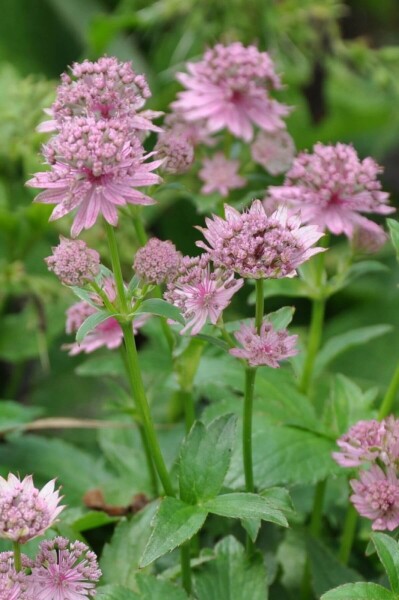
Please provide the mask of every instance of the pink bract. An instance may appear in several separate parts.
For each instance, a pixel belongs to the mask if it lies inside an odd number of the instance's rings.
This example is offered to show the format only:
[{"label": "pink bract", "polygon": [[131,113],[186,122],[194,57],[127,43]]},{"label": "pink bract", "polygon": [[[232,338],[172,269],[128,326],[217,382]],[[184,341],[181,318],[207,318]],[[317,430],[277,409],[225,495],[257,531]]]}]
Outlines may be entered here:
[{"label": "pink bract", "polygon": [[372,520],[372,530],[387,530],[392,531],[399,526],[399,482],[396,476],[395,469],[388,467],[386,474],[378,465],[373,465],[369,471],[362,471],[360,475],[360,480],[351,480],[350,483],[354,493],[351,497],[351,500],[359,514]]},{"label": "pink bract", "polygon": [[296,346],[298,335],[289,335],[286,330],[275,330],[272,324],[266,320],[263,322],[259,335],[257,332],[254,324],[247,325],[243,323],[240,328],[234,335],[237,341],[241,344],[242,348],[233,348],[229,351],[231,355],[247,360],[249,365],[254,367],[264,365],[274,368],[279,368],[281,360],[294,356],[298,353]]}]

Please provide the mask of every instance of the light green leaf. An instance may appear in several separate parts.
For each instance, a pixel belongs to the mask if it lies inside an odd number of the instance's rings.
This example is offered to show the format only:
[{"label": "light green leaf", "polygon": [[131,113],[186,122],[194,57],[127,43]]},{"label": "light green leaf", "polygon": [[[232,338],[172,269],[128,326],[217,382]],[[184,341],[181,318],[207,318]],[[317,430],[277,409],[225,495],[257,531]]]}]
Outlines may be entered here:
[{"label": "light green leaf", "polygon": [[278,509],[278,505],[259,495],[250,493],[238,493],[219,495],[215,498],[206,502],[203,506],[211,513],[230,518],[253,519],[260,519],[274,523],[282,526],[287,527],[288,523],[283,513]]},{"label": "light green leaf", "polygon": [[292,320],[295,311],[295,307],[291,306],[287,306],[281,308],[278,310],[267,315],[266,316],[276,330],[284,329],[288,327]]},{"label": "light green leaf", "polygon": [[310,562],[312,582],[315,593],[319,598],[325,592],[337,586],[351,582],[357,582],[362,580],[362,576],[358,573],[345,565],[341,564],[332,552],[318,540],[310,537],[305,541]]},{"label": "light green leaf", "polygon": [[140,600],[189,600],[186,594],[182,589],[171,583],[151,575],[139,574],[136,579],[139,588],[140,594],[139,596]]},{"label": "light green leaf", "polygon": [[343,585],[333,590],[329,591],[322,596],[320,600],[396,600],[396,596],[389,590],[375,583],[356,583]]},{"label": "light green leaf", "polygon": [[129,297],[132,297],[133,293],[136,289],[138,286],[140,282],[140,278],[135,274],[129,283],[127,291]]},{"label": "light green leaf", "polygon": [[101,587],[97,589],[96,600],[139,600],[139,596],[134,592],[125,587],[118,585],[106,585]]},{"label": "light green leaf", "polygon": [[183,325],[185,324],[185,321],[181,314],[180,310],[175,306],[161,299],[155,298],[151,298],[153,299],[148,299],[143,302],[135,313],[136,314],[151,314],[173,320]]},{"label": "light green leaf", "polygon": [[391,240],[395,250],[397,259],[399,262],[399,222],[393,219],[389,218],[388,217],[387,222],[388,226]]},{"label": "light green leaf", "polygon": [[373,533],[372,540],[375,546],[381,562],[388,576],[392,590],[397,594],[399,594],[399,553],[398,542],[386,534],[380,533]]},{"label": "light green leaf", "polygon": [[216,496],[220,490],[230,464],[232,450],[235,439],[236,425],[236,419],[235,415],[227,414],[216,419],[206,426],[198,421],[194,424],[189,434],[181,445],[179,467],[179,482],[181,498],[186,502],[192,504],[210,499]]},{"label": "light green leaf", "polygon": [[42,408],[34,407],[28,407],[14,401],[0,400],[0,433],[13,430],[30,422],[43,412]]},{"label": "light green leaf", "polygon": [[268,590],[266,574],[263,558],[260,553],[256,553],[249,562],[243,547],[234,537],[229,536],[218,543],[215,548],[215,560],[208,563],[198,569],[199,573],[195,576],[194,587],[198,600],[242,600],[247,597],[253,600],[268,600]]},{"label": "light green leaf", "polygon": [[[284,278],[282,279],[269,279],[264,282],[264,297],[265,299],[277,296],[294,297],[311,297],[311,291],[305,282],[299,278]],[[255,304],[256,298],[255,292],[252,292],[247,300],[251,304]]]},{"label": "light green leaf", "polygon": [[175,355],[174,368],[180,389],[186,391],[190,391],[193,386],[193,380],[198,369],[198,367],[205,345],[204,341],[200,340],[196,337],[192,337],[183,351]]},{"label": "light green leaf", "polygon": [[204,334],[197,334],[195,337],[198,339],[202,340],[215,346],[225,351],[229,351],[229,347],[228,344],[224,341],[216,337]]},{"label": "light green leaf", "polygon": [[116,316],[115,314],[111,314],[107,311],[101,310],[89,316],[83,323],[79,328],[76,334],[76,341],[78,344],[81,343],[88,333],[94,329],[103,322],[112,317]]},{"label": "light green leaf", "polygon": [[82,300],[89,304],[95,308],[98,309],[98,304],[96,304],[93,300],[93,290],[89,291],[76,286],[74,286],[70,288],[77,297]]},{"label": "light green leaf", "polygon": [[78,533],[104,526],[119,520],[117,517],[113,517],[99,510],[95,510],[83,512],[83,510],[79,508],[75,509],[71,508],[63,512],[62,522],[70,527]]},{"label": "light green leaf", "polygon": [[171,551],[191,538],[201,527],[205,521],[207,516],[206,509],[190,505],[176,498],[167,497],[162,501],[153,521],[153,529],[151,535],[140,562],[140,567],[142,568],[150,564],[158,558]]}]

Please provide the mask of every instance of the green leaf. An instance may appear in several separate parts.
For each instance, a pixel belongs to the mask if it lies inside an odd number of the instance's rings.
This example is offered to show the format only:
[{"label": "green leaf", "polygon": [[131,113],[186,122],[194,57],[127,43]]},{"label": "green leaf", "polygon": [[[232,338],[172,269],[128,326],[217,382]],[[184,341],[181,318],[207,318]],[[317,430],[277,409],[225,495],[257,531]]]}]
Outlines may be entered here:
[{"label": "green leaf", "polygon": [[203,508],[190,505],[176,498],[167,497],[162,501],[153,521],[153,529],[151,535],[140,562],[140,567],[142,568],[150,564],[158,558],[171,551],[191,538],[201,527],[205,521],[207,516],[207,511]]},{"label": "green leaf", "polygon": [[278,330],[287,328],[291,322],[295,311],[295,307],[291,306],[283,307],[276,311],[268,314],[267,318],[272,324],[275,329]]},{"label": "green leaf", "polygon": [[388,226],[391,240],[395,250],[397,259],[399,262],[399,222],[393,219],[389,218],[388,217],[387,222]]},{"label": "green leaf", "polygon": [[153,299],[148,299],[143,302],[135,313],[136,314],[151,314],[170,319],[184,325],[185,321],[181,314],[180,310],[175,306],[161,299],[155,298],[151,298]]},{"label": "green leaf", "polygon": [[362,345],[376,338],[386,334],[392,330],[392,326],[383,324],[379,325],[374,325],[351,330],[342,334],[336,336],[328,340],[319,352],[315,362],[315,374],[319,373],[333,360],[342,353],[355,346]]},{"label": "green leaf", "polygon": [[180,496],[186,502],[192,504],[210,499],[216,496],[220,490],[230,464],[232,450],[235,438],[236,426],[236,419],[235,415],[227,414],[216,419],[206,426],[202,422],[196,421],[187,437],[181,445],[179,467],[179,476]]},{"label": "green leaf", "polygon": [[278,509],[274,503],[259,495],[250,493],[238,493],[219,495],[215,498],[206,502],[203,506],[211,513],[230,518],[253,519],[260,519],[274,523],[282,526],[287,527],[288,523],[283,513]]},{"label": "green leaf", "polygon": [[140,594],[139,596],[140,600],[189,600],[186,594],[182,589],[171,583],[151,575],[139,574],[136,579],[139,588]]},{"label": "green leaf", "polygon": [[89,291],[76,286],[74,286],[70,288],[77,297],[82,300],[89,304],[95,308],[98,309],[98,305],[93,301],[93,291]]},{"label": "green leaf", "polygon": [[79,345],[88,333],[94,329],[103,322],[112,317],[115,317],[115,314],[111,314],[107,311],[101,310],[89,316],[83,323],[79,328],[76,334],[76,341]]},{"label": "green leaf", "polygon": [[99,588],[98,587],[96,596],[97,600],[139,600],[139,596],[134,592],[125,587],[118,585],[106,585]]},{"label": "green leaf", "polygon": [[127,291],[129,297],[131,297],[133,296],[133,292],[136,290],[139,285],[140,281],[140,278],[135,274],[129,283]]},{"label": "green leaf", "polygon": [[0,400],[0,433],[6,432],[15,429],[32,421],[44,411],[40,407],[28,407],[14,401]]},{"label": "green leaf", "polygon": [[361,575],[355,571],[340,563],[332,552],[318,540],[310,537],[305,541],[310,562],[312,582],[315,593],[318,597],[332,588],[350,582],[357,582],[363,579]]},{"label": "green leaf", "polygon": [[204,349],[205,343],[197,338],[195,337],[189,339],[189,342],[182,352],[175,355],[174,370],[181,390],[190,391],[193,386],[193,382]]},{"label": "green leaf", "polygon": [[113,523],[119,520],[118,517],[113,517],[99,510],[88,511],[84,512],[79,508],[72,508],[66,510],[63,512],[62,523],[66,524],[79,533]]},{"label": "green leaf", "polygon": [[356,583],[343,585],[324,594],[321,598],[321,600],[396,600],[397,597],[389,590],[375,583],[362,583]]},{"label": "green leaf", "polygon": [[381,562],[388,576],[392,590],[397,594],[399,594],[399,553],[398,542],[386,534],[380,533],[372,533],[372,540],[375,546]]},{"label": "green leaf", "polygon": [[197,570],[198,574],[195,576],[194,587],[198,600],[242,600],[248,597],[252,600],[267,600],[268,596],[267,578],[263,558],[259,553],[255,553],[250,562],[246,554],[244,548],[234,537],[229,536],[218,543],[215,548],[215,560],[208,563]]},{"label": "green leaf", "polygon": [[137,573],[139,569],[140,558],[148,541],[150,534],[150,524],[154,516],[158,503],[154,502],[144,508],[130,519],[122,519],[115,529],[111,541],[105,545],[100,562],[100,566],[103,573],[103,581],[110,584],[117,583],[131,587],[135,582]]},{"label": "green leaf", "polygon": [[229,348],[228,344],[224,341],[216,337],[200,333],[195,336],[198,339],[202,340],[211,344],[223,350],[228,352]]},{"label": "green leaf", "polygon": [[[269,279],[264,282],[264,299],[277,296],[294,297],[311,297],[310,289],[304,281],[299,278],[285,278],[281,279]],[[251,304],[255,304],[256,298],[255,292],[252,292],[247,300]]]}]

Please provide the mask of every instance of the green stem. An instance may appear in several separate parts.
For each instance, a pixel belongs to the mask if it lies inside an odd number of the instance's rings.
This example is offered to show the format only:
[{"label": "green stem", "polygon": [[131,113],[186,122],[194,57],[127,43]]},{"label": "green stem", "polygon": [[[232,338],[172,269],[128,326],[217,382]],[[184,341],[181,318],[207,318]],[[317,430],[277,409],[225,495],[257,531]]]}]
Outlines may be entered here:
[{"label": "green stem", "polygon": [[381,420],[388,416],[392,410],[392,408],[399,386],[399,364],[398,364],[383,400],[378,414],[378,419]]},{"label": "green stem", "polygon": [[115,307],[114,307],[105,293],[95,281],[93,280],[94,281],[90,281],[90,285],[95,292],[100,298],[103,302],[104,305],[111,314],[115,312]]},{"label": "green stem", "polygon": [[264,304],[264,290],[263,279],[255,279],[256,293],[256,298],[255,321],[255,325],[258,335],[260,332],[263,320]]},{"label": "green stem", "polygon": [[302,393],[307,394],[309,390],[313,373],[314,365],[316,357],[321,341],[325,310],[325,299],[313,300],[312,307],[312,311],[307,352],[304,366],[299,386],[299,389]]},{"label": "green stem", "polygon": [[118,298],[119,300],[121,309],[124,314],[128,314],[128,308],[123,278],[116,239],[114,228],[108,223],[104,220],[105,227],[107,234],[108,242],[110,251],[112,268],[114,275]]},{"label": "green stem", "polygon": [[[322,523],[323,507],[326,488],[326,479],[317,484],[315,492],[312,512],[309,530],[313,537],[318,538],[320,537]],[[307,557],[305,564],[300,593],[300,600],[308,600],[312,597],[311,582],[311,572],[309,559]]]},{"label": "green stem", "polygon": [[138,242],[139,242],[141,246],[143,246],[147,243],[148,239],[140,213],[136,209],[136,214],[134,214],[132,218]]},{"label": "green stem", "polygon": [[[160,320],[162,331],[171,353],[173,352],[175,345],[175,337],[173,332],[167,322],[165,318],[161,317],[160,316]],[[162,292],[160,286],[156,286],[154,290],[154,297],[162,299]]]},{"label": "green stem", "polygon": [[192,391],[186,390],[179,390],[180,398],[184,406],[185,421],[186,429],[186,434],[190,431],[193,424],[195,420],[195,406]]},{"label": "green stem", "polygon": [[181,566],[182,583],[184,588],[188,595],[190,595],[192,590],[191,570],[190,559],[190,544],[191,543],[187,542],[182,545],[180,550]]},{"label": "green stem", "polygon": [[343,530],[339,552],[338,556],[343,564],[347,564],[350,554],[355,534],[358,515],[353,505],[351,503],[348,507]]},{"label": "green stem", "polygon": [[253,472],[252,449],[252,418],[253,406],[254,388],[256,373],[256,368],[248,367],[245,370],[245,392],[244,399],[243,422],[243,437],[242,441],[243,445],[243,456],[246,490],[248,492],[254,492],[254,479]]},{"label": "green stem", "polygon": [[14,567],[16,572],[20,572],[22,570],[21,551],[21,545],[17,542],[13,542],[14,565]]}]

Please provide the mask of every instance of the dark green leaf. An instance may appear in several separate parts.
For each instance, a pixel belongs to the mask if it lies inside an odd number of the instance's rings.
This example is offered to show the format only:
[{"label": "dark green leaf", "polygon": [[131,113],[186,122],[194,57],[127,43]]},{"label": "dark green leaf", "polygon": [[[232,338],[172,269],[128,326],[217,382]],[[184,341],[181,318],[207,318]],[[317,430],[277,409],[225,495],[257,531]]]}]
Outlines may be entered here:
[{"label": "dark green leaf", "polygon": [[144,301],[136,312],[135,314],[151,314],[163,317],[177,322],[183,325],[185,324],[185,321],[181,314],[180,310],[175,306],[161,299],[156,298],[152,298]]},{"label": "dark green leaf", "polygon": [[396,600],[397,597],[389,590],[375,583],[362,583],[345,584],[324,594],[321,598],[321,600]]},{"label": "dark green leaf", "polygon": [[176,498],[167,497],[162,501],[153,521],[153,529],[151,535],[140,562],[140,567],[142,568],[150,564],[158,558],[171,551],[191,538],[201,527],[205,521],[207,516],[207,511],[203,508],[190,505]]},{"label": "dark green leaf", "polygon": [[230,518],[259,519],[272,522],[282,526],[288,526],[287,520],[276,504],[259,495],[250,493],[231,493],[218,496],[215,498],[206,502],[203,506],[211,513]]},{"label": "dark green leaf", "polygon": [[0,433],[1,433],[15,429],[30,422],[43,412],[41,408],[35,407],[28,407],[14,401],[0,400]]},{"label": "dark green leaf", "polygon": [[[299,278],[285,278],[281,279],[269,279],[264,282],[264,297],[265,299],[277,296],[294,297],[310,297],[311,294],[309,289],[305,282]],[[250,304],[255,304],[255,291],[249,295],[248,300]]]},{"label": "dark green leaf", "polygon": [[373,533],[372,538],[381,562],[388,576],[393,593],[399,594],[399,555],[398,542],[386,534],[380,533]]}]

